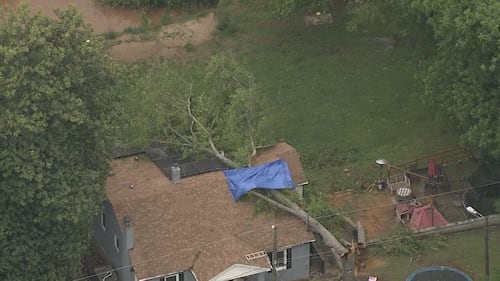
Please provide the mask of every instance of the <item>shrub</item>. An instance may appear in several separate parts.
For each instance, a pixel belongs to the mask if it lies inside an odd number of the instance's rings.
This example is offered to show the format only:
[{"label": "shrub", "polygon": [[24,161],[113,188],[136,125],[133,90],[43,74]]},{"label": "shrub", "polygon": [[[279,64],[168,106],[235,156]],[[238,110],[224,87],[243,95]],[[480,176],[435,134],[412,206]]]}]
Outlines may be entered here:
[{"label": "shrub", "polygon": [[108,31],[103,34],[104,39],[109,40],[116,39],[119,35],[119,33],[117,32],[112,31]]},{"label": "shrub", "polygon": [[173,22],[172,18],[168,15],[163,15],[160,19],[160,25],[163,26],[170,24]]},{"label": "shrub", "polygon": [[397,256],[413,256],[421,254],[423,249],[429,248],[435,250],[446,247],[446,237],[442,235],[435,235],[431,237],[417,237],[411,232],[403,230],[397,230],[382,236],[381,239],[383,242],[383,246],[386,253]]},{"label": "shrub", "polygon": [[191,52],[194,51],[194,46],[191,42],[187,42],[184,46],[184,48],[187,52]]},{"label": "shrub", "polygon": [[232,35],[236,33],[237,29],[236,25],[234,24],[228,16],[225,15],[220,17],[219,22],[217,26],[217,30],[228,35]]}]

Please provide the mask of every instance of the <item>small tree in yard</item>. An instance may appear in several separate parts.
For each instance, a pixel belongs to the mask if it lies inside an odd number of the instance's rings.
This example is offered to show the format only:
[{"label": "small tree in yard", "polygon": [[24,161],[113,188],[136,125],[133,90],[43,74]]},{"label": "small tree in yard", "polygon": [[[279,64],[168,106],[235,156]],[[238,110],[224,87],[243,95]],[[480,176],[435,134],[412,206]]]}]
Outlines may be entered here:
[{"label": "small tree in yard", "polygon": [[112,89],[116,81],[115,68],[103,51],[103,43],[88,27],[74,8],[56,12],[57,19],[53,20],[43,16],[39,13],[32,15],[24,4],[11,12],[2,14],[0,20],[0,167],[0,280],[70,280],[79,273],[80,261],[88,246],[90,235],[90,224],[104,198],[104,182],[108,169],[108,163],[105,152],[109,145],[116,97]]}]

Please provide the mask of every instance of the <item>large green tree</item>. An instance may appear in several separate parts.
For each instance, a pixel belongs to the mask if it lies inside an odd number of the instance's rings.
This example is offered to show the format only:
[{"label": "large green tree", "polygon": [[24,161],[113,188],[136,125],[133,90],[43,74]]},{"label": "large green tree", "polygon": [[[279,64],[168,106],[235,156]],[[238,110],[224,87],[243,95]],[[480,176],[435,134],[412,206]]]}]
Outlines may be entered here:
[{"label": "large green tree", "polygon": [[116,68],[103,52],[103,43],[84,22],[75,8],[57,11],[57,19],[50,19],[38,13],[32,15],[26,5],[21,5],[16,9],[2,14],[0,20],[0,247],[0,280],[68,280],[78,274],[81,257],[88,247],[90,235],[89,227],[104,197],[103,185],[108,169],[108,162],[105,151],[109,148],[109,137],[113,130],[112,121],[116,98],[113,89],[116,79]]},{"label": "large green tree", "polygon": [[361,23],[373,21],[399,24],[400,35],[410,35],[408,26],[417,24],[422,29],[430,29],[434,45],[432,54],[426,57],[421,77],[425,87],[425,101],[436,105],[447,113],[457,124],[462,131],[462,141],[475,147],[500,160],[500,66],[500,16],[500,2],[496,0],[475,1],[471,0],[437,0],[433,1],[419,0],[398,1],[394,0],[376,0],[372,1],[354,0],[351,4],[353,19],[350,26],[354,27]]},{"label": "large green tree", "polygon": [[233,57],[221,53],[212,55],[206,65],[189,70],[189,75],[183,75],[181,71],[172,71],[170,65],[145,70],[140,65],[137,70],[142,73],[133,78],[137,83],[130,88],[130,101],[126,109],[130,123],[129,129],[134,138],[141,144],[144,138],[162,140],[167,144],[173,145],[186,151],[201,150],[225,154],[242,164],[246,164],[254,142],[254,138],[259,137],[257,132],[264,111],[263,98],[259,93],[252,74],[247,71]]}]

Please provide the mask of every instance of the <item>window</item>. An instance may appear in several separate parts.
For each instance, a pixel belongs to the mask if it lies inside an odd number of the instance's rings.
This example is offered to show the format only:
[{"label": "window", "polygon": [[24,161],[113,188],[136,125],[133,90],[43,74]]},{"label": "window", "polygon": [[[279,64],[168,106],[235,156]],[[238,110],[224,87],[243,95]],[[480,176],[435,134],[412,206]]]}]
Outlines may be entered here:
[{"label": "window", "polygon": [[163,277],[163,280],[161,281],[178,281],[178,275],[171,275],[173,276]]},{"label": "window", "polygon": [[[292,262],[292,255],[291,248],[288,248],[288,249],[277,251],[277,257],[276,270],[282,270],[291,268]],[[267,253],[272,266],[273,265],[272,254],[272,250],[271,252],[267,252]]]},{"label": "window", "polygon": [[119,243],[119,240],[117,236],[116,235],[115,233],[114,237],[114,241],[115,247],[117,252],[119,252],[119,245],[120,247]]},{"label": "window", "polygon": [[184,274],[185,273],[181,272],[176,274],[165,276],[160,278],[160,281],[184,281]]},{"label": "window", "polygon": [[106,230],[106,217],[104,211],[104,209],[101,213],[101,224],[104,231]]}]

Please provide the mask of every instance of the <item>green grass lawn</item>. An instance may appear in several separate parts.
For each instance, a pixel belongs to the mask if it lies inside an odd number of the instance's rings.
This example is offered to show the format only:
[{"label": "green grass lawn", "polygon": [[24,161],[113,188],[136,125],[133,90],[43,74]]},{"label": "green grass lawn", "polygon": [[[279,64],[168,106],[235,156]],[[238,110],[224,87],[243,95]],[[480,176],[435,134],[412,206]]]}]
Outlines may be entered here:
[{"label": "green grass lawn", "polygon": [[[381,281],[404,281],[410,273],[420,268],[428,266],[449,266],[460,270],[466,273],[475,281],[481,281],[485,280],[485,258],[484,229],[462,232],[446,236],[446,247],[439,249],[424,249],[421,256],[410,258],[411,257],[391,256],[380,254],[375,254],[372,258],[377,259],[380,266],[376,267],[369,273],[380,277]],[[489,236],[490,272],[490,281],[500,280],[500,242],[500,228],[498,226],[490,228]]]},{"label": "green grass lawn", "polygon": [[[315,188],[328,192],[333,190],[359,187],[359,183],[375,180],[378,170],[373,160],[382,157],[394,163],[410,159],[445,148],[458,142],[453,126],[435,112],[434,108],[424,105],[420,99],[423,89],[415,77],[418,63],[412,42],[400,43],[391,49],[374,39],[384,35],[381,31],[352,33],[345,30],[347,17],[343,5],[336,5],[334,25],[304,26],[302,18],[284,20],[274,19],[263,10],[251,10],[243,5],[240,11],[233,10],[232,15],[238,32],[232,36],[220,39],[227,51],[236,53],[247,63],[247,67],[254,73],[261,90],[265,94],[270,113],[266,130],[273,140],[285,140],[295,146],[303,156],[309,179]],[[345,168],[350,170],[350,177],[346,179],[341,172]]]}]

